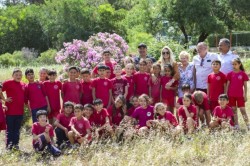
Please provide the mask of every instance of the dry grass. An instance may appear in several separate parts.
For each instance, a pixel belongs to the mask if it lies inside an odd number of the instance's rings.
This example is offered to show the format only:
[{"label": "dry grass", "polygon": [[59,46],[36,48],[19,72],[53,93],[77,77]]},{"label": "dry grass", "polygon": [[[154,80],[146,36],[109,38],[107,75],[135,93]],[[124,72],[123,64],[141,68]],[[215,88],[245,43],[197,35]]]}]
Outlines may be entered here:
[{"label": "dry grass", "polygon": [[[119,145],[115,143],[97,144],[93,144],[88,147],[82,148],[71,154],[65,154],[57,158],[55,158],[49,155],[44,156],[34,153],[32,146],[32,137],[29,131],[22,130],[20,145],[21,151],[13,153],[8,152],[5,150],[4,137],[4,132],[0,132],[0,165],[61,165],[65,166],[74,165],[106,165],[110,166],[115,165],[132,165],[130,166],[139,165],[147,166],[145,165],[250,165],[250,160],[249,156],[250,152],[250,132],[247,132],[243,121],[240,114],[239,118],[241,129],[239,132],[230,132],[226,133],[220,132],[209,134],[207,130],[201,131],[189,137],[185,136],[182,136],[174,140],[166,135],[167,136],[151,135],[146,138],[139,138]],[[250,108],[249,101],[247,104],[247,113]]]}]

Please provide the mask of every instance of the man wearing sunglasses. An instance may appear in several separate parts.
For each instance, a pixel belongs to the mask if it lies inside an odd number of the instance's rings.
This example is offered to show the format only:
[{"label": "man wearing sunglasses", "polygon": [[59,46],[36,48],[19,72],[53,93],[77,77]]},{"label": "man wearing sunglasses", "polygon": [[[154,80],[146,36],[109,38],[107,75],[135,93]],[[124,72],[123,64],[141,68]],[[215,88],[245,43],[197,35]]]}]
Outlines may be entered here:
[{"label": "man wearing sunglasses", "polygon": [[206,43],[202,42],[199,42],[196,47],[198,55],[197,55],[193,57],[194,71],[194,76],[195,90],[200,90],[206,93],[207,93],[207,78],[210,73],[212,73],[212,67],[211,65],[213,61],[218,59],[218,55],[214,53],[208,52],[208,47]]}]

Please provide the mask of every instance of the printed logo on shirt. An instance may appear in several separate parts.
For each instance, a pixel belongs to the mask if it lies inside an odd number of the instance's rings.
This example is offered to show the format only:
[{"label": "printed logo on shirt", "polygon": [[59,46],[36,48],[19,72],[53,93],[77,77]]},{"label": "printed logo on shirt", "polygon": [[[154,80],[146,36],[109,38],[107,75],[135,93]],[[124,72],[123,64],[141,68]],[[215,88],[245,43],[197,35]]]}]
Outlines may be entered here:
[{"label": "printed logo on shirt", "polygon": [[80,89],[80,86],[78,85],[76,85],[76,89]]},{"label": "printed logo on shirt", "polygon": [[151,116],[151,112],[147,112],[147,115],[148,117]]},{"label": "printed logo on shirt", "polygon": [[54,85],[54,89],[58,89],[58,85]]},{"label": "printed logo on shirt", "polygon": [[104,86],[107,86],[109,84],[106,82],[104,82]]},{"label": "printed logo on shirt", "polygon": [[222,114],[222,117],[225,118],[226,116],[226,114]]},{"label": "printed logo on shirt", "polygon": [[82,129],[83,128],[83,124],[79,124],[78,127]]},{"label": "printed logo on shirt", "polygon": [[216,80],[221,80],[221,78],[222,77],[218,76],[217,75]]},{"label": "printed logo on shirt", "polygon": [[243,76],[242,78],[242,75],[239,75],[238,78],[240,80],[242,80]]},{"label": "printed logo on shirt", "polygon": [[146,82],[148,78],[146,77],[144,77],[144,79]]}]

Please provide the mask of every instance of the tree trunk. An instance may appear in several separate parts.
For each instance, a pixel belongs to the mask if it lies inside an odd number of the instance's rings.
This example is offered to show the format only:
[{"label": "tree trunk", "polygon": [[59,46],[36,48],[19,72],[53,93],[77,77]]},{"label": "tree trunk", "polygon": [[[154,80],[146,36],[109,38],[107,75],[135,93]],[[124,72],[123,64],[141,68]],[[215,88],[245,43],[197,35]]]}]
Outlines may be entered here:
[{"label": "tree trunk", "polygon": [[203,31],[200,35],[197,43],[205,41],[206,39],[209,35],[208,33],[204,32]]},{"label": "tree trunk", "polygon": [[184,43],[184,48],[187,49],[188,47],[188,41],[189,43],[188,39],[188,35],[184,26],[182,25],[180,26],[179,27],[183,34],[185,38]]}]

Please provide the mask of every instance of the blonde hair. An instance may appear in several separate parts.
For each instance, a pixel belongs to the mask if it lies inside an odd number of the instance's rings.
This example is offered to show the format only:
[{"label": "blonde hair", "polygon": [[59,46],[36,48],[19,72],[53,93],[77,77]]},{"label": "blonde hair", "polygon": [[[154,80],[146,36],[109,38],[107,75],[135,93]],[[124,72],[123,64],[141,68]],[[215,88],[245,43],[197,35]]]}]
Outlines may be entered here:
[{"label": "blonde hair", "polygon": [[186,51],[181,51],[179,55],[179,60],[180,60],[182,56],[187,57],[189,62],[190,58],[190,54]]},{"label": "blonde hair", "polygon": [[164,60],[162,52],[166,49],[169,51],[170,59],[169,63],[173,66],[174,60],[174,56],[172,51],[170,47],[166,46],[164,46],[161,51],[161,55],[158,62],[161,64],[161,67],[163,71],[164,67],[166,64],[165,60]]},{"label": "blonde hair", "polygon": [[194,100],[198,103],[204,102],[203,101],[204,99],[202,98],[204,98],[203,95],[202,91],[195,91],[194,94]]},{"label": "blonde hair", "polygon": [[167,107],[164,103],[158,102],[160,103],[156,103],[154,107],[154,112],[156,115],[158,107],[162,106],[163,107],[164,107],[166,111]]},{"label": "blonde hair", "polygon": [[125,68],[128,67],[132,67],[135,71],[135,67],[133,63],[129,63],[127,64],[126,64]]},{"label": "blonde hair", "polygon": [[139,96],[138,99],[138,100],[145,99],[148,106],[149,105],[151,104],[151,100],[149,96],[145,94],[143,94]]}]

